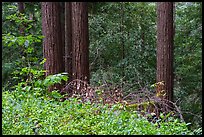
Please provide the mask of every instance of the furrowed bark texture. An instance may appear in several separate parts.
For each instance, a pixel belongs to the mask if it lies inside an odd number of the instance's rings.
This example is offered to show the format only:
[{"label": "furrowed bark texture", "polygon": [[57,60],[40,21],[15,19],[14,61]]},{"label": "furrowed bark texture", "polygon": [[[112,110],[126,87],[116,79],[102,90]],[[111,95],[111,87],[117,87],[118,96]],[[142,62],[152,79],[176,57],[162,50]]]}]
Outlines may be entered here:
[{"label": "furrowed bark texture", "polygon": [[65,56],[64,58],[65,54],[65,2],[59,2],[60,4],[60,16],[61,30],[62,45],[61,48],[62,46],[63,64],[62,63],[63,66],[63,72],[65,72]]},{"label": "furrowed bark texture", "polygon": [[75,79],[79,79],[85,81],[89,83],[89,51],[88,49],[89,45],[89,41],[88,34],[89,36],[88,29],[88,10],[87,3],[85,2],[72,2],[71,8],[72,10],[71,14],[72,18],[72,48],[73,46],[72,53],[72,72],[72,78]]},{"label": "furrowed bark texture", "polygon": [[65,2],[65,70],[68,74],[69,78],[68,82],[72,81],[72,27],[71,23],[72,25],[71,21],[72,17],[71,16],[71,2]]},{"label": "furrowed bark texture", "polygon": [[[58,2],[42,2],[42,28],[43,34],[45,37],[43,40],[43,54],[45,59],[46,57],[46,63],[45,61],[44,67],[46,71],[46,76],[51,75],[49,74],[54,74],[63,72],[64,68],[63,67],[63,55],[62,50],[63,52],[61,45],[62,47],[62,37],[60,27],[60,11],[59,6],[60,6]],[[51,91],[55,88],[60,89],[61,87],[59,84],[49,88],[49,91]]]},{"label": "furrowed bark texture", "polygon": [[158,82],[164,81],[164,86],[161,85],[157,87],[157,93],[161,91],[162,90],[164,90],[166,93],[165,99],[172,101],[173,101],[173,3],[171,2],[158,2],[157,7],[157,82]]}]

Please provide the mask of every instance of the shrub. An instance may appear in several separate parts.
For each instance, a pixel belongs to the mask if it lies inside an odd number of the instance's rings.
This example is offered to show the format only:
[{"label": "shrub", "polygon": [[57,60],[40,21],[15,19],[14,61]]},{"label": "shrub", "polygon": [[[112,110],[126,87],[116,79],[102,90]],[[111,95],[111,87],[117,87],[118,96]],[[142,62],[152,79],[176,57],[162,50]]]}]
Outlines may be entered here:
[{"label": "shrub", "polygon": [[[186,123],[182,123],[177,119],[172,118],[167,122],[159,120],[155,123],[151,123],[145,118],[141,116],[135,111],[127,111],[121,107],[121,104],[116,104],[111,106],[105,105],[99,103],[91,104],[90,102],[82,103],[81,100],[74,98],[70,98],[62,102],[57,101],[49,98],[45,96],[36,96],[34,92],[18,91],[8,92],[10,91],[4,91],[2,99],[2,133],[7,135],[16,134],[30,134],[28,135],[35,134],[45,135],[54,134],[59,135],[64,134],[68,135],[79,134],[92,134],[103,135],[107,134],[120,135],[129,135],[133,134],[138,135],[147,135],[176,134],[180,134],[184,135],[189,134],[193,134],[193,132],[189,131]],[[197,132],[201,133],[202,131],[198,130]]]}]

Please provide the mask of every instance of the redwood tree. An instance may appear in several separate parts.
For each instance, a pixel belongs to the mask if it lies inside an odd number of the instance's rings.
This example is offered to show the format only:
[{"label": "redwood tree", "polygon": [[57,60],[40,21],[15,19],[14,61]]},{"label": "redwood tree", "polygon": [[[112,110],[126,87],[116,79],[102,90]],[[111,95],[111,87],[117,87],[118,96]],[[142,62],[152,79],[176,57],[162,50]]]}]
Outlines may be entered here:
[{"label": "redwood tree", "polygon": [[[62,48],[63,64],[63,68],[65,65],[64,61],[65,63],[65,48],[64,50],[65,46],[65,2],[59,2],[60,4],[59,3],[60,7],[60,15],[59,13],[60,18],[61,30],[61,34],[62,38],[61,36],[62,41],[61,43],[62,45],[60,46],[64,48]],[[65,71],[65,68],[64,69]]]},{"label": "redwood tree", "polygon": [[70,82],[72,79],[72,32],[71,17],[71,2],[65,2],[65,70],[68,74],[69,78],[68,82]]},{"label": "redwood tree", "polygon": [[[53,74],[60,73],[64,71],[63,60],[63,51],[62,42],[60,18],[60,6],[58,2],[42,2],[41,8],[42,10],[42,31],[44,36],[45,36],[43,40],[43,54],[45,59],[46,57],[46,63],[45,61],[44,67],[46,71],[46,76]],[[56,88],[60,90],[61,86],[59,85],[55,85],[54,87],[50,87],[49,90],[50,91],[54,90],[52,89],[55,88]]]},{"label": "redwood tree", "polygon": [[72,75],[73,79],[79,79],[85,81],[89,83],[89,49],[88,51],[89,43],[89,39],[88,34],[89,36],[88,29],[88,7],[87,2],[72,2],[71,8],[72,24],[72,72],[73,70]]},{"label": "redwood tree", "polygon": [[157,5],[157,82],[159,82],[164,81],[164,85],[161,84],[157,86],[157,93],[164,91],[167,94],[163,97],[166,99],[172,101],[173,99],[173,35],[173,2],[158,2]]}]

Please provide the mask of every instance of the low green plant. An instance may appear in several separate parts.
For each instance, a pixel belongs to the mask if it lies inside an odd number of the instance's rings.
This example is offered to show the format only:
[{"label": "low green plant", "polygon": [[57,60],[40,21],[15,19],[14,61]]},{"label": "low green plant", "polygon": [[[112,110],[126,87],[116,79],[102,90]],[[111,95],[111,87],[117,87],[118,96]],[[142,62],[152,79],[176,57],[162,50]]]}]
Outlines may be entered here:
[{"label": "low green plant", "polygon": [[[30,135],[34,134],[45,135],[75,135],[80,134],[85,135],[89,134],[104,135],[167,135],[181,135],[194,134],[193,132],[188,130],[186,123],[183,123],[176,119],[172,117],[168,122],[159,120],[155,123],[151,123],[145,118],[140,115],[135,111],[127,111],[121,107],[121,104],[115,104],[110,107],[108,104],[104,105],[100,103],[96,104],[96,103],[91,104],[90,102],[82,103],[81,99],[71,98],[62,102],[56,101],[55,99],[51,99],[46,96],[37,96],[32,92],[27,92],[14,90],[13,92],[6,91],[2,93],[2,133],[5,135],[9,135],[13,134],[22,135],[26,134]],[[197,133],[198,132],[202,133],[198,129]]]},{"label": "low green plant", "polygon": [[[16,85],[13,87],[16,91],[22,92],[21,91],[29,92],[33,92],[35,95],[39,96],[46,95],[43,93],[48,93],[46,92],[48,88],[48,87],[58,83],[60,84],[63,81],[67,81],[68,79],[67,73],[62,73],[50,75],[45,78],[44,77],[45,70],[39,70],[31,68],[29,68],[25,67],[27,68],[22,68],[22,70],[20,71],[16,71],[15,73],[15,77],[12,77],[18,79],[24,77],[27,79],[21,79],[21,82],[20,82]],[[61,97],[60,93],[56,93],[59,92],[56,90],[49,94],[50,95],[55,98],[59,98]]]}]

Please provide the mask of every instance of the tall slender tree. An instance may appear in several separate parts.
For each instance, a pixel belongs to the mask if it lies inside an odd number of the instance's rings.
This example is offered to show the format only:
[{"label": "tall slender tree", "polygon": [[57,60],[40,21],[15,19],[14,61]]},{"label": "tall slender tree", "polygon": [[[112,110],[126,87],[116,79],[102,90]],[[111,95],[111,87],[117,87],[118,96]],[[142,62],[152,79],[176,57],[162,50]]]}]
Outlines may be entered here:
[{"label": "tall slender tree", "polygon": [[162,82],[163,80],[163,84],[158,84],[157,89],[157,93],[162,93],[162,95],[165,95],[164,98],[170,101],[173,101],[173,35],[173,2],[158,2],[157,5],[157,82]]},{"label": "tall slender tree", "polygon": [[18,9],[20,13],[24,13],[25,7],[24,6],[24,2],[18,2]]},{"label": "tall slender tree", "polygon": [[72,25],[71,20],[71,2],[65,2],[65,70],[68,74],[69,78],[68,82],[70,82],[72,79],[72,27],[71,23]]},{"label": "tall slender tree", "polygon": [[[24,2],[18,2],[18,9],[19,13],[23,14],[25,11],[25,7]],[[24,24],[21,24],[19,30],[21,35],[24,35],[25,31],[24,33],[25,30],[24,29]]]},{"label": "tall slender tree", "polygon": [[[124,26],[124,14],[125,16],[124,11],[124,4],[126,3],[121,2],[120,5],[120,10],[121,14],[120,12],[121,16],[120,26],[121,38],[120,36],[121,46],[122,60],[126,59],[125,58],[125,42],[123,34],[124,33],[124,29],[123,24]],[[125,77],[125,66],[123,62],[122,69],[122,77]],[[123,87],[123,81],[122,83],[122,89]]]},{"label": "tall slender tree", "polygon": [[62,53],[63,59],[63,66],[64,70],[65,70],[64,66],[65,68],[65,62],[64,64],[65,60],[65,48],[64,50],[65,46],[65,2],[59,2],[60,4],[60,18],[61,30],[62,42],[62,46],[60,47],[63,47],[62,50],[63,55]]},{"label": "tall slender tree", "polygon": [[89,49],[88,51],[89,43],[89,37],[88,28],[88,7],[87,2],[72,2],[71,8],[72,24],[72,66],[72,75],[73,79],[79,79],[85,81],[89,83]]},{"label": "tall slender tree", "polygon": [[[46,71],[46,76],[53,74],[59,73],[64,71],[63,62],[63,55],[62,50],[63,52],[61,31],[60,16],[60,6],[58,2],[42,2],[41,8],[42,10],[42,30],[43,34],[45,37],[43,40],[43,54],[45,59],[46,57],[46,63],[45,61],[44,67]],[[54,88],[61,89],[61,87],[60,85],[56,85],[54,86],[49,88],[49,91],[52,91]]]}]

